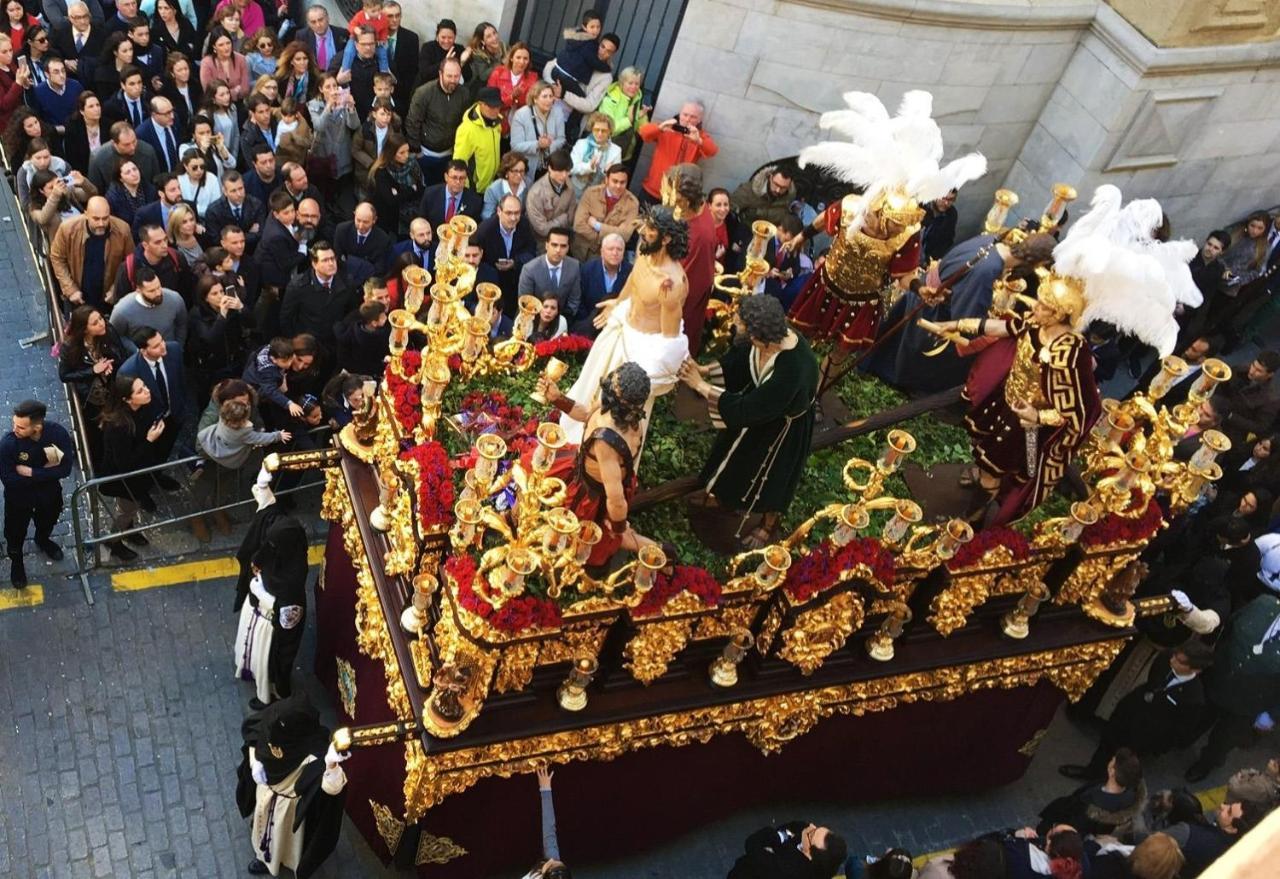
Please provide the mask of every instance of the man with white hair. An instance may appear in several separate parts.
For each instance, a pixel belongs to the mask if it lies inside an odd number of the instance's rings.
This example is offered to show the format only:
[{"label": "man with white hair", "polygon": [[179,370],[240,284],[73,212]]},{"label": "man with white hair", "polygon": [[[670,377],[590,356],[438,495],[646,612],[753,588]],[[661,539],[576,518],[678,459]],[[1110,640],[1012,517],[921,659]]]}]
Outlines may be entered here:
[{"label": "man with white hair", "polygon": [[661,201],[661,183],[668,169],[675,165],[686,163],[697,163],[718,153],[718,147],[710,135],[702,129],[705,107],[700,101],[692,100],[684,102],[676,116],[658,123],[649,122],[639,127],[639,136],[645,143],[656,142],[656,149],[642,188],[649,204]]},{"label": "man with white hair", "polygon": [[624,287],[633,267],[625,258],[625,241],[622,235],[610,232],[601,242],[598,256],[583,263],[581,271],[581,298],[577,316],[570,316],[572,333],[595,338],[599,331],[594,325],[593,320],[601,303],[615,298]]}]

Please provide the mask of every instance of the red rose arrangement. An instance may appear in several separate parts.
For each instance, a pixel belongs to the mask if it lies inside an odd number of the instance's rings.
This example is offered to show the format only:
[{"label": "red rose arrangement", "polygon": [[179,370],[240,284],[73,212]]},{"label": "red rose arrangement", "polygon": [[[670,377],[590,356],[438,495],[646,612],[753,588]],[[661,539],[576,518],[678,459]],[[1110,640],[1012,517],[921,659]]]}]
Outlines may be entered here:
[{"label": "red rose arrangement", "polygon": [[454,490],[452,470],[447,453],[439,442],[432,441],[411,447],[400,453],[401,460],[416,462],[417,466],[418,507],[420,524],[424,531],[449,527],[453,520],[452,511],[454,500]]},{"label": "red rose arrangement", "polygon": [[581,354],[587,352],[592,346],[593,340],[584,336],[567,333],[557,337],[535,343],[534,348],[536,357],[548,357],[552,356]]},{"label": "red rose arrangement", "polygon": [[421,367],[421,353],[415,350],[406,350],[400,356],[401,369],[398,373],[389,362],[385,374],[385,384],[391,393],[396,418],[405,433],[411,433],[421,422],[421,391],[418,385],[401,377],[403,375],[416,375]]},{"label": "red rose arrangement", "polygon": [[486,620],[494,629],[510,634],[520,634],[539,629],[554,629],[561,627],[562,619],[558,606],[550,600],[531,595],[525,595],[509,600],[496,610],[476,589],[477,575],[477,563],[470,555],[453,555],[444,563],[445,572],[456,582],[459,604],[466,610]]},{"label": "red rose arrangement", "polygon": [[655,583],[642,600],[631,612],[632,618],[642,618],[659,614],[668,602],[680,593],[686,591],[698,598],[705,607],[712,608],[718,605],[722,592],[721,586],[705,568],[694,566],[675,566],[670,573],[660,573],[655,579]]},{"label": "red rose arrangement", "polygon": [[955,554],[947,563],[947,568],[952,571],[974,566],[980,562],[987,552],[1002,547],[1008,549],[1013,561],[1020,561],[1030,556],[1030,546],[1026,537],[1016,530],[1002,526],[981,530],[967,543],[958,548]]},{"label": "red rose arrangement", "polygon": [[839,582],[841,573],[863,565],[871,578],[878,585],[886,589],[893,583],[896,567],[894,556],[875,538],[857,538],[842,548],[837,547],[829,540],[822,541],[809,553],[792,563],[782,587],[795,602],[803,603]]},{"label": "red rose arrangement", "polygon": [[1094,524],[1083,529],[1079,542],[1086,546],[1103,546],[1117,544],[1134,544],[1143,542],[1156,534],[1163,522],[1163,513],[1158,503],[1152,497],[1143,513],[1139,516],[1130,518],[1113,513],[1107,514]]}]

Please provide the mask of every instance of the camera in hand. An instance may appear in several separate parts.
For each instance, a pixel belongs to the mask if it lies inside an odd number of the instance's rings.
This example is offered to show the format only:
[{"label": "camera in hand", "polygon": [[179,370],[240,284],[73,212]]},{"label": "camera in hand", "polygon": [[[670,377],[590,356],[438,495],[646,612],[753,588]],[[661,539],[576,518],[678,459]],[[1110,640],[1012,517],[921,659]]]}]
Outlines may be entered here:
[{"label": "camera in hand", "polygon": [[674,122],[671,129],[682,134],[687,134],[691,130],[689,127],[682,124],[678,121],[678,117],[674,117]]}]

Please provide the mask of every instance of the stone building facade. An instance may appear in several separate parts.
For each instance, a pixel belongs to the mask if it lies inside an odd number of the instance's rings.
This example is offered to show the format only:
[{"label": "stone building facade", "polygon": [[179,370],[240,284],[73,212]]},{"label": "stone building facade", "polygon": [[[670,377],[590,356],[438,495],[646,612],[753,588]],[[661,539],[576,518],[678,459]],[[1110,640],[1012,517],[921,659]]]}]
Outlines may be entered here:
[{"label": "stone building facade", "polygon": [[[722,149],[707,165],[709,182],[733,186],[769,159],[788,156],[822,137],[816,123],[821,112],[843,106],[839,95],[848,90],[871,91],[892,107],[909,88],[931,90],[950,156],[979,149],[991,163],[987,177],[968,186],[960,199],[962,228],[974,229],[997,187],[1013,188],[1022,198],[1017,213],[1038,216],[1055,181],[1073,184],[1085,198],[1098,183],[1116,183],[1128,197],[1159,196],[1179,235],[1198,237],[1224,221],[1280,202],[1280,4],[1272,0],[726,0],[687,0],[657,99],[655,116],[672,115],[686,98],[699,98],[707,107],[706,125]],[[519,0],[478,0],[449,6],[464,32],[485,17],[509,31]],[[405,18],[429,40],[440,2],[429,0],[420,6],[405,2]],[[611,8],[643,0],[611,0]]]}]

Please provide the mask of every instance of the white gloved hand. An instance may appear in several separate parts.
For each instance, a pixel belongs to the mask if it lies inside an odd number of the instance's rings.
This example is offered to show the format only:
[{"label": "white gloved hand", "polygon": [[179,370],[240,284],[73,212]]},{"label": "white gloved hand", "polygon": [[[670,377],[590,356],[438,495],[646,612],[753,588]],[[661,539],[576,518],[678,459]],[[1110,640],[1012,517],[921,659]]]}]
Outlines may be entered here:
[{"label": "white gloved hand", "polygon": [[336,750],[331,742],[326,753],[325,758],[326,765],[331,768],[349,759],[351,755],[349,751],[341,753]]},{"label": "white gloved hand", "polygon": [[266,469],[265,465],[261,466],[255,482],[256,485],[262,487],[269,487],[272,481],[272,474]]},{"label": "white gloved hand", "polygon": [[1170,592],[1171,597],[1182,611],[1187,611],[1194,610],[1195,606],[1190,600],[1186,593],[1180,590],[1175,589]]},{"label": "white gloved hand", "polygon": [[255,574],[249,584],[249,590],[254,595],[258,602],[258,607],[264,614],[268,614],[274,609],[275,603],[275,599],[273,595],[266,591],[261,574]]},{"label": "white gloved hand", "polygon": [[1257,731],[1265,733],[1272,731],[1275,727],[1275,723],[1269,712],[1263,711],[1255,717],[1254,726]]},{"label": "white gloved hand", "polygon": [[260,761],[253,759],[251,763],[251,775],[256,784],[263,785],[268,784],[265,767]]}]

